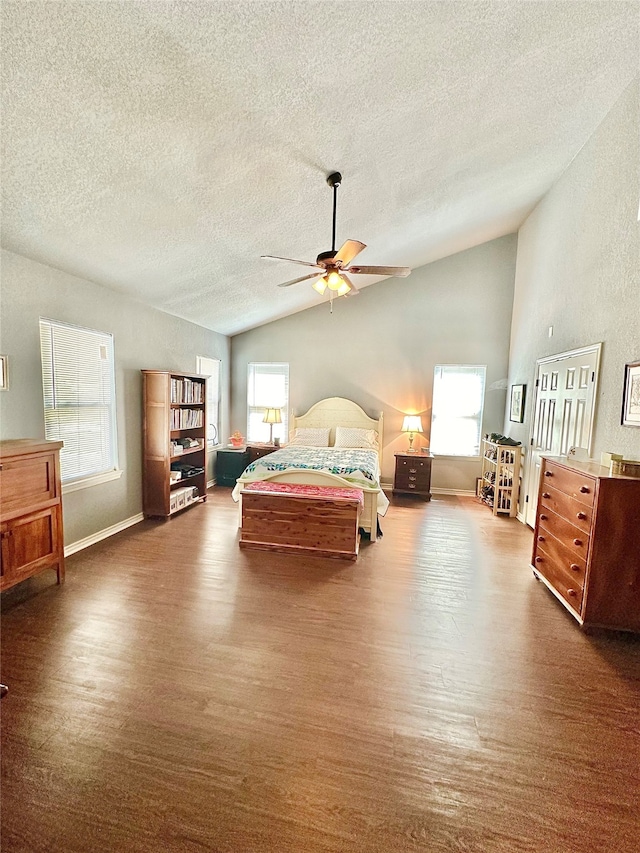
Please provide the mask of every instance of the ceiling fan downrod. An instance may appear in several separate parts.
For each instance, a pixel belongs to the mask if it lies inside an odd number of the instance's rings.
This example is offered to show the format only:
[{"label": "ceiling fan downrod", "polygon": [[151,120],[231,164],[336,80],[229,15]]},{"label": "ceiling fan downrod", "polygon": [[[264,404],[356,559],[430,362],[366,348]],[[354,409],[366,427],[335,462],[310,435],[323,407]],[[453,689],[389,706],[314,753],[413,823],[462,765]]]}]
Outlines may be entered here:
[{"label": "ceiling fan downrod", "polygon": [[333,207],[332,230],[332,256],[334,256],[336,252],[336,231],[337,209],[337,191],[343,178],[339,172],[334,172],[327,177],[327,182],[333,189]]}]

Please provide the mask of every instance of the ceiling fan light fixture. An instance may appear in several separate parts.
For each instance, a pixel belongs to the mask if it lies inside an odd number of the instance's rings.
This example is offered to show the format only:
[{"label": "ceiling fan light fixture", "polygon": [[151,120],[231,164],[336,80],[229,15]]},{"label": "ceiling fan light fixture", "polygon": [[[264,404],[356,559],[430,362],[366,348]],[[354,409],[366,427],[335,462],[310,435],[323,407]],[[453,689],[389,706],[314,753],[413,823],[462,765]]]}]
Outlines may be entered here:
[{"label": "ceiling fan light fixture", "polygon": [[323,295],[327,287],[327,281],[325,276],[323,276],[316,280],[312,285],[313,289],[321,295]]},{"label": "ceiling fan light fixture", "polygon": [[352,288],[346,280],[342,279],[342,282],[340,286],[336,291],[338,296],[346,296],[350,292]]},{"label": "ceiling fan light fixture", "polygon": [[326,277],[327,283],[330,290],[335,291],[339,291],[345,282],[341,275],[337,271],[331,270]]}]

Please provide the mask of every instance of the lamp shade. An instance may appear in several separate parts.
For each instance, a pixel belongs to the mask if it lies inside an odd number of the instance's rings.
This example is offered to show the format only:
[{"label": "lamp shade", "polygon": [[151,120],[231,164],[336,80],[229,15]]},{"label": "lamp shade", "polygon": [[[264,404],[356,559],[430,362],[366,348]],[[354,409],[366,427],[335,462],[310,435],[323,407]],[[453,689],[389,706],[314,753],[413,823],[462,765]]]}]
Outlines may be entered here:
[{"label": "lamp shade", "polygon": [[263,423],[274,424],[278,424],[282,422],[281,412],[281,408],[266,408],[265,413],[263,419]]},{"label": "lamp shade", "polygon": [[405,415],[404,419],[402,424],[401,431],[406,432],[415,432],[422,433],[423,429],[421,421],[421,417],[417,415]]}]

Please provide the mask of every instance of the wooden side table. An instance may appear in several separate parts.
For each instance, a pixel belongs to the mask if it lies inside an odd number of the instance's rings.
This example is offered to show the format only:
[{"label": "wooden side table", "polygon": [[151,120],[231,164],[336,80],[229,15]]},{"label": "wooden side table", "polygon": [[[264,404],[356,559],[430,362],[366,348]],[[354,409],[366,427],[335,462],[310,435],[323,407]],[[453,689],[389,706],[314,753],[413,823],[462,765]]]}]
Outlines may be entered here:
[{"label": "wooden side table", "polygon": [[281,448],[268,444],[250,444],[246,446],[249,456],[249,464],[252,463],[258,459],[270,454]]},{"label": "wooden side table", "polygon": [[401,452],[395,454],[395,470],[393,488],[393,495],[400,494],[418,494],[428,502],[431,498],[430,486],[431,482],[432,453],[426,452]]}]

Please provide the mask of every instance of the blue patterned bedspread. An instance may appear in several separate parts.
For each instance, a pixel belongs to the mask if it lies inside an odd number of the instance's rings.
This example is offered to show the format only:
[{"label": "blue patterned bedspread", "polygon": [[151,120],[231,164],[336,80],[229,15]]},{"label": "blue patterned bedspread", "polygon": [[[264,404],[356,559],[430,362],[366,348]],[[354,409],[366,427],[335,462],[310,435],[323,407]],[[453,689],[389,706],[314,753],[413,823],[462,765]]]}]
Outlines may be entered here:
[{"label": "blue patterned bedspread", "polygon": [[272,473],[304,469],[327,472],[340,477],[364,489],[379,489],[379,464],[378,455],[375,450],[322,448],[299,446],[286,447],[257,460],[247,467],[239,480],[245,482],[262,479]]}]

